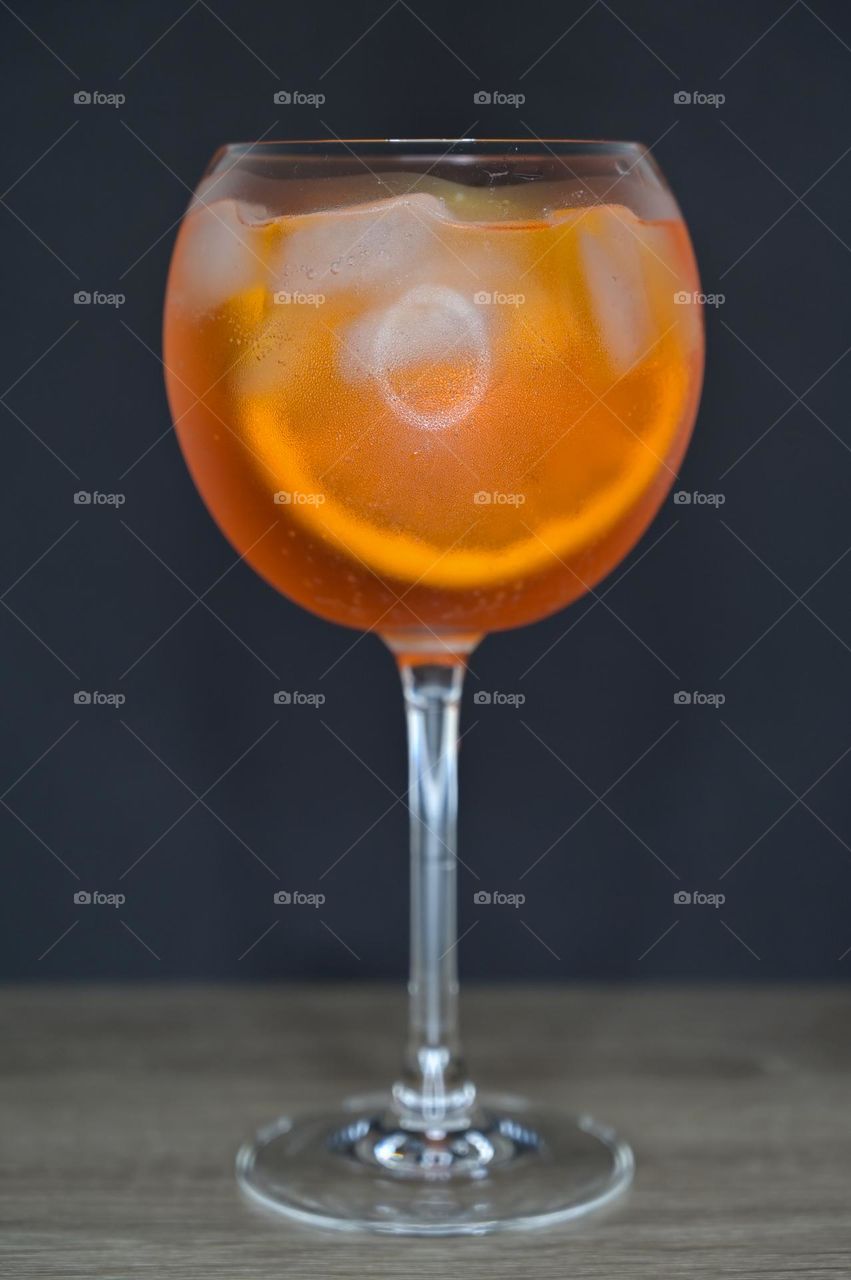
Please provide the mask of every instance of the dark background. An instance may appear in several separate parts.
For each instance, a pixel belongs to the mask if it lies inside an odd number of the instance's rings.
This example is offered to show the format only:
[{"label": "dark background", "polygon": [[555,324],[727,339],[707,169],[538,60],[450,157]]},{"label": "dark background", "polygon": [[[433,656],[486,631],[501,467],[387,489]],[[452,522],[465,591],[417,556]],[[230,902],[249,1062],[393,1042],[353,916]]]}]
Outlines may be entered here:
[{"label": "dark background", "polygon": [[[406,965],[407,896],[404,728],[396,671],[381,643],[321,622],[277,595],[234,557],[194,492],[170,428],[158,356],[162,292],[176,224],[210,155],[221,141],[267,137],[516,135],[637,138],[651,145],[689,220],[706,289],[727,299],[708,315],[708,378],[681,488],[724,496],[724,506],[667,503],[637,549],[593,597],[538,625],[484,641],[466,691],[462,773],[461,974],[473,978],[845,978],[851,965],[851,755],[849,398],[851,12],[844,3],[539,2],[495,11],[490,1],[277,4],[256,0],[18,3],[0,8],[4,302],[2,381],[8,474],[2,543],[2,972],[5,977],[401,977]],[[280,88],[326,93],[323,108],[274,105]],[[527,95],[522,108],[473,106],[480,88]],[[274,906],[277,889],[325,893],[321,908]],[[322,708],[274,705],[278,688],[324,693]],[[527,895],[521,908],[474,905],[480,889]],[[74,305],[78,289],[127,295],[122,307]],[[73,505],[76,490],[124,494],[123,507]],[[77,90],[126,94],[123,106],[74,105]],[[123,707],[74,704],[78,689],[123,694]],[[125,894],[121,907],[74,904],[77,890]],[[474,705],[475,692],[523,693],[523,706]],[[725,695],[725,705],[675,705],[676,690]],[[675,104],[676,91],[725,94],[724,106]],[[677,890],[726,895],[723,906],[675,904]]]}]

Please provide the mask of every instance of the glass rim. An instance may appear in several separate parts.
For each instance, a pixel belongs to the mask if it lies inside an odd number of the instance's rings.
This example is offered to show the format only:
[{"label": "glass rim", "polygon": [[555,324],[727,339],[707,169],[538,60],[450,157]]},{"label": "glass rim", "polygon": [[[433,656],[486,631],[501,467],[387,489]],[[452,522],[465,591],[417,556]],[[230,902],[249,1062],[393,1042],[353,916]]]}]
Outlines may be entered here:
[{"label": "glass rim", "polygon": [[415,138],[347,138],[261,139],[253,142],[239,141],[224,143],[216,151],[215,158],[226,155],[315,155],[342,156],[355,154],[390,155],[412,154],[422,156],[437,154],[448,159],[455,155],[469,156],[507,153],[518,157],[567,154],[615,156],[630,155],[641,157],[650,154],[645,144],[632,140],[509,137],[481,138],[470,137],[454,138],[425,137]]}]

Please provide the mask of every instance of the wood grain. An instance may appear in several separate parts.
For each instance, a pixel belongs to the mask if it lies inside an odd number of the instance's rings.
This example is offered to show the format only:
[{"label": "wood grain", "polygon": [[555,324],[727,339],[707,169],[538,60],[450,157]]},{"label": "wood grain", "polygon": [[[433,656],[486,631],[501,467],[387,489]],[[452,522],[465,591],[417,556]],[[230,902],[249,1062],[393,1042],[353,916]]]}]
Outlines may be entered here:
[{"label": "wood grain", "polygon": [[60,1280],[151,1280],[335,1280],[411,1276],[596,1280],[695,1277],[849,1277],[851,1269],[851,990],[844,988],[495,988],[467,991],[463,1009],[467,1049],[481,1083],[589,1111],[622,1130],[635,1147],[639,1167],[634,1191],[620,1207],[587,1225],[531,1234],[445,1241],[401,1240],[319,1233],[259,1217],[240,1200],[232,1176],[233,1154],[243,1136],[284,1109],[322,1105],[390,1078],[400,1049],[404,1012],[401,994],[381,988],[68,987],[0,989],[0,1146],[0,1277]]}]

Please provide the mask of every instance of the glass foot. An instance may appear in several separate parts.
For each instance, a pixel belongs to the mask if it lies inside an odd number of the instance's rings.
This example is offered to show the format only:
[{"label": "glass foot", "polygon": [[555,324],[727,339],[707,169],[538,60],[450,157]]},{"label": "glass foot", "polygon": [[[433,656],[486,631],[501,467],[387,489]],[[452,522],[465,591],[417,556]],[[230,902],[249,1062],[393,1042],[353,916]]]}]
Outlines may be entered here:
[{"label": "glass foot", "polygon": [[481,1234],[498,1230],[545,1226],[574,1219],[610,1203],[630,1185],[634,1168],[632,1152],[612,1131],[590,1119],[535,1106],[514,1097],[483,1095],[465,1128],[452,1132],[403,1130],[384,1093],[349,1099],[336,1114],[280,1119],[262,1130],[238,1152],[236,1169],[239,1185],[251,1200],[272,1211],[321,1227],[416,1235]]}]

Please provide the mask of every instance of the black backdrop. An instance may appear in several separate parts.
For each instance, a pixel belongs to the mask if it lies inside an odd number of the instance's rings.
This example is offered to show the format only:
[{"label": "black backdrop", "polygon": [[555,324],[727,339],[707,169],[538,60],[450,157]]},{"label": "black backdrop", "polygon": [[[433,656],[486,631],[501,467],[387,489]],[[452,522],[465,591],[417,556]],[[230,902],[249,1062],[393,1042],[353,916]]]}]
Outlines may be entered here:
[{"label": "black backdrop", "polygon": [[[200,504],[171,433],[158,360],[161,299],[176,222],[206,161],[220,141],[258,137],[518,135],[637,138],[651,144],[688,217],[707,290],[726,299],[708,314],[708,383],[680,488],[723,497],[723,505],[667,502],[640,546],[593,598],[537,626],[486,640],[466,689],[462,770],[460,960],[465,977],[841,977],[851,964],[848,695],[851,690],[849,391],[851,12],[837,0],[684,5],[676,0],[535,0],[497,16],[490,0],[284,4],[256,0],[20,1],[2,8],[3,429],[9,463],[2,543],[2,973],[9,977],[401,976],[406,963],[407,891],[404,732],[396,672],[381,643],[322,623],[278,596],[237,560]],[[279,688],[323,693],[323,707],[274,704]],[[322,107],[274,104],[279,90],[325,94]],[[325,894],[321,906],[275,905],[279,890]],[[78,290],[126,295],[122,306],[74,304]],[[524,893],[522,906],[477,905],[475,892]],[[480,90],[526,95],[522,106],[474,104]],[[74,505],[79,491],[124,495],[124,505]],[[78,690],[123,695],[124,705],[74,703]],[[523,694],[523,706],[475,702],[479,691]],[[73,901],[94,891],[125,896],[121,906]],[[124,103],[74,102],[78,93],[124,94]],[[725,902],[676,903],[675,892],[724,896]],[[680,689],[726,699],[677,704]]]}]

